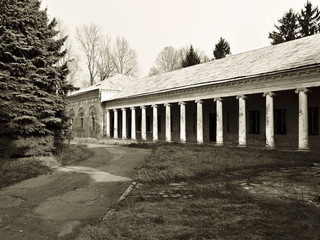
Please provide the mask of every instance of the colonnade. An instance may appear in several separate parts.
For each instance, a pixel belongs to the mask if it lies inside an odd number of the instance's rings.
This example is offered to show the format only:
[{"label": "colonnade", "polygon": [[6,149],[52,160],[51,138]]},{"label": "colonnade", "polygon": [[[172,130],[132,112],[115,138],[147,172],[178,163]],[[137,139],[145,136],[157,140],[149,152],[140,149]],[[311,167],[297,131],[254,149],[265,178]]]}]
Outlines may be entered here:
[{"label": "colonnade", "polygon": [[[308,146],[309,142],[308,137],[308,106],[307,97],[308,89],[304,88],[295,90],[299,97],[298,141],[298,150],[309,150]],[[271,149],[275,148],[274,133],[274,100],[275,92],[266,92],[262,94],[265,98],[266,107],[265,132],[266,138],[265,140],[266,148]],[[239,109],[239,122],[238,143],[241,148],[247,146],[246,111],[246,95],[239,95],[235,97],[238,99]],[[146,115],[146,107],[145,105],[137,107],[131,107],[131,139],[136,140],[136,111],[139,107],[141,110],[141,140],[147,140]],[[213,99],[216,103],[216,145],[224,145],[223,130],[223,97],[218,97]],[[203,143],[203,100],[198,98],[195,102],[197,107],[197,129],[196,133],[197,141],[199,144]],[[187,141],[186,124],[187,124],[186,111],[187,104],[184,100],[178,103],[180,107],[180,141],[183,143]],[[106,136],[110,138],[110,111],[114,111],[114,138],[119,138],[118,133],[118,109],[106,109]],[[167,142],[171,142],[171,103],[164,103],[165,109],[165,139]],[[151,106],[153,110],[153,141],[158,141],[158,107],[160,106],[155,104]],[[122,108],[122,140],[127,138],[126,122],[127,120],[126,113],[128,108]]]}]

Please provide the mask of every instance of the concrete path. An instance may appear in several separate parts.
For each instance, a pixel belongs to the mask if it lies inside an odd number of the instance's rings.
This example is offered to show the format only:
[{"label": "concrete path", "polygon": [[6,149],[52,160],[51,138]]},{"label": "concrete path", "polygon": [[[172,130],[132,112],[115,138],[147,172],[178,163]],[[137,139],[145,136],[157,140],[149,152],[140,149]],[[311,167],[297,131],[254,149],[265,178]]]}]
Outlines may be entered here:
[{"label": "concrete path", "polygon": [[131,183],[131,175],[135,167],[141,163],[144,159],[150,155],[151,150],[130,148],[113,145],[109,145],[89,144],[88,147],[94,152],[94,156],[85,161],[72,165],[58,168],[53,174],[40,176],[0,190],[0,240],[12,239],[17,240],[28,239],[32,240],[39,239],[75,239],[79,233],[80,228],[89,223],[92,223],[102,218],[106,213],[117,201],[122,194]]}]

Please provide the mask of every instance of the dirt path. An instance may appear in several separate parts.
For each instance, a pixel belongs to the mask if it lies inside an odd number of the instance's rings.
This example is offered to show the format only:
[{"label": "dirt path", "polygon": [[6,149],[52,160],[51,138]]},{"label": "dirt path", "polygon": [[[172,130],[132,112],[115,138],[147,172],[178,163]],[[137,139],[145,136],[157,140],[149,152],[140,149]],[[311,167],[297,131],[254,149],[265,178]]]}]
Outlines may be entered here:
[{"label": "dirt path", "polygon": [[94,156],[85,161],[69,166],[58,168],[53,174],[40,176],[0,190],[0,240],[19,239],[74,239],[79,233],[79,229],[86,224],[97,220],[104,216],[110,207],[115,204],[121,195],[131,183],[131,175],[135,167],[151,153],[150,150],[129,148],[113,145],[88,144],[94,153]]}]

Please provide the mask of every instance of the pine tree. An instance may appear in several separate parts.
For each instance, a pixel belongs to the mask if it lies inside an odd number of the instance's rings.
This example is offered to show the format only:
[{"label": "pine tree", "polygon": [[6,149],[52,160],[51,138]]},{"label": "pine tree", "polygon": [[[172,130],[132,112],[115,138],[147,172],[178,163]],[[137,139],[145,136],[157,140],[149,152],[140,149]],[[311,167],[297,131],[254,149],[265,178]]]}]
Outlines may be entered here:
[{"label": "pine tree", "polygon": [[298,31],[299,33],[299,27],[297,14],[291,9],[287,12],[286,12],[282,18],[278,20],[279,24],[280,25],[275,25],[275,27],[277,31],[273,31],[269,34],[269,38],[272,40],[271,43],[273,45],[292,40],[299,38]]},{"label": "pine tree", "polygon": [[200,57],[198,55],[194,50],[191,44],[189,51],[188,50],[188,54],[187,52],[185,59],[182,62],[182,66],[183,68],[195,65],[200,63],[201,61],[200,62]]},{"label": "pine tree", "polygon": [[221,36],[218,42],[215,46],[213,53],[215,59],[220,59],[225,57],[230,54],[231,54],[230,47],[229,43],[224,39]]},{"label": "pine tree", "polygon": [[11,141],[19,139],[37,141],[34,139],[40,139],[41,144],[51,146],[52,144],[51,139],[58,143],[60,142],[64,131],[67,125],[67,118],[65,114],[65,99],[67,92],[73,88],[65,80],[68,73],[67,62],[62,66],[56,63],[67,53],[60,50],[66,39],[66,37],[55,41],[55,36],[59,33],[54,29],[57,23],[55,19],[49,21],[46,10],[40,10],[40,2],[37,0],[0,0],[0,92],[2,93],[0,97],[0,135],[1,139],[6,139],[7,146]]},{"label": "pine tree", "polygon": [[298,19],[300,27],[300,36],[303,37],[316,34],[320,31],[320,13],[318,7],[313,8],[312,3],[308,1],[307,2],[304,7],[301,11],[298,17]]}]

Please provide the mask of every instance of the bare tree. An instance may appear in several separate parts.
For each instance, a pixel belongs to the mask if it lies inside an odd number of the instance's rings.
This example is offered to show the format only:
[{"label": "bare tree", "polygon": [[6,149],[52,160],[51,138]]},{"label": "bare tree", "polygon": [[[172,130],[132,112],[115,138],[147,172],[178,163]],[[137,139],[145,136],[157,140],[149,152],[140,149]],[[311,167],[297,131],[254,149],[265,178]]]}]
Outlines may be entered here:
[{"label": "bare tree", "polygon": [[58,19],[57,22],[56,29],[58,33],[56,37],[57,39],[66,38],[66,42],[65,40],[63,47],[62,45],[62,51],[66,51],[66,53],[63,58],[60,59],[58,63],[62,67],[66,62],[69,70],[69,74],[67,76],[67,80],[70,84],[75,85],[76,85],[76,75],[78,71],[79,67],[79,60],[73,50],[72,43],[69,36],[69,31],[61,19]]},{"label": "bare tree", "polygon": [[93,24],[89,25],[85,24],[76,29],[76,37],[80,44],[82,50],[86,58],[87,65],[88,71],[89,69],[90,81],[90,85],[94,85],[94,80],[98,72],[97,63],[98,59],[99,47],[100,42],[102,38],[102,34],[100,29],[97,25]]},{"label": "bare tree", "polygon": [[98,72],[101,82],[102,81],[114,75],[115,71],[115,66],[114,64],[112,51],[111,46],[111,38],[107,35],[101,42],[99,50],[98,60],[97,64]]},{"label": "bare tree", "polygon": [[154,66],[150,69],[149,76],[151,76],[163,73],[172,71],[181,68],[179,52],[171,46],[167,46],[159,53],[157,57],[155,62],[155,66]]},{"label": "bare tree", "polygon": [[[182,47],[178,50],[170,46],[167,46],[159,53],[157,57],[155,62],[155,66],[152,67],[149,72],[149,76],[152,76],[167,72],[168,72],[182,68],[182,63],[184,59],[186,59],[187,54],[189,51],[190,46]],[[201,50],[197,48],[197,49],[193,51],[195,52],[200,59],[201,64],[202,63],[210,61],[210,60],[205,53]]]},{"label": "bare tree", "polygon": [[126,38],[122,37],[117,37],[116,40],[115,46],[113,50],[113,61],[115,68],[116,73],[122,74],[130,76],[134,76],[136,75],[138,71],[138,67],[137,54],[135,50],[130,47],[128,42]]}]

